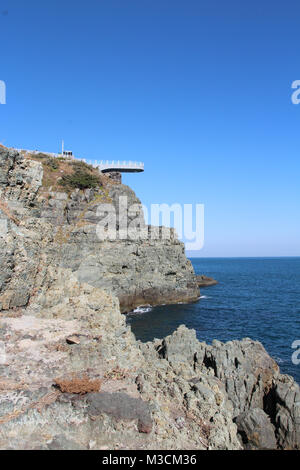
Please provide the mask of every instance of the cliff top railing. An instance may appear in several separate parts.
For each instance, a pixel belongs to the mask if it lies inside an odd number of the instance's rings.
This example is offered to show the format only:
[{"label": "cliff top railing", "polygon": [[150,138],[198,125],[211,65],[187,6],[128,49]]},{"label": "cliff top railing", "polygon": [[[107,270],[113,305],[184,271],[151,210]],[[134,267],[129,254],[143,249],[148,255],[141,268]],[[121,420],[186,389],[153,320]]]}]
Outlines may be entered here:
[{"label": "cliff top railing", "polygon": [[[100,169],[98,170],[104,173],[112,171],[121,172],[144,172],[144,163],[140,162],[132,161],[111,161],[107,160],[97,161],[91,162],[84,159],[77,158],[73,156],[72,160],[77,160],[82,161],[88,163],[94,167]],[[57,153],[45,152],[36,150],[14,149],[21,153],[27,153],[35,155],[38,154],[44,154],[54,158],[64,157],[64,155]]]},{"label": "cliff top railing", "polygon": [[130,161],[110,161],[106,160],[108,161],[100,161],[97,166],[101,172],[105,173],[106,172],[114,171],[123,172],[143,172],[144,170],[144,163],[140,162]]}]

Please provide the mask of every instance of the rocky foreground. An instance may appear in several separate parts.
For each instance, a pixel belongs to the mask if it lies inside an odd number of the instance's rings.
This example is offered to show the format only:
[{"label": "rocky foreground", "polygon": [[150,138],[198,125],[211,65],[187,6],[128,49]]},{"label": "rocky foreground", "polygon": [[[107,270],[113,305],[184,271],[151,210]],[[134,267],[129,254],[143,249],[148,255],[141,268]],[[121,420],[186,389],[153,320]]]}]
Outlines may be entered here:
[{"label": "rocky foreground", "polygon": [[[37,161],[0,147],[0,448],[9,449],[300,449],[300,388],[291,377],[280,374],[278,366],[259,343],[248,339],[223,344],[215,340],[211,346],[197,340],[194,331],[182,326],[169,337],[144,344],[136,341],[121,312],[141,304],[195,300],[199,294],[196,277],[190,264],[185,257],[183,247],[174,236],[172,240],[139,241],[121,240],[100,242],[95,236],[96,206],[124,192],[136,200],[134,193],[128,187],[104,179],[97,189],[65,191],[58,188],[51,172],[47,175],[47,163]],[[51,185],[46,181],[45,174],[51,179]]]}]

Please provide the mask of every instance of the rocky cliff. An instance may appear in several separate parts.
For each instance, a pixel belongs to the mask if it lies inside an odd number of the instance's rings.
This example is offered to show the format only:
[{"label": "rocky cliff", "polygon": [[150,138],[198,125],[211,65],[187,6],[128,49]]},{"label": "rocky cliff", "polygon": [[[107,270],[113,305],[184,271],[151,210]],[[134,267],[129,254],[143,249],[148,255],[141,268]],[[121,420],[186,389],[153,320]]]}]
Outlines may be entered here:
[{"label": "rocky cliff", "polygon": [[144,344],[136,341],[120,310],[119,303],[124,311],[142,303],[155,303],[197,299],[198,287],[191,265],[185,258],[183,247],[176,239],[144,241],[129,240],[99,241],[95,232],[99,214],[95,206],[116,200],[120,192],[140,205],[133,192],[124,186],[103,178],[95,188],[77,191],[69,187],[59,188],[60,177],[71,169],[50,168],[54,162],[37,161],[6,149],[0,148],[0,415],[0,449],[260,449],[265,448],[300,449],[300,394],[298,386],[290,376],[281,375],[277,365],[260,344],[249,339],[223,344],[215,340],[211,346],[198,341],[194,331],[182,326],[168,338]]},{"label": "rocky cliff", "polygon": [[[62,161],[53,169],[46,156],[40,156],[40,162],[0,147],[0,195],[2,202],[2,224],[12,225],[27,230],[33,229],[35,246],[30,248],[32,252],[29,261],[32,265],[29,272],[26,260],[26,273],[19,276],[10,276],[16,263],[20,266],[20,260],[15,258],[19,253],[17,240],[7,239],[2,251],[6,261],[6,267],[2,274],[0,292],[6,306],[10,292],[15,291],[8,305],[18,307],[25,306],[32,293],[34,271],[40,263],[40,255],[49,264],[71,269],[79,280],[114,293],[119,299],[122,313],[141,305],[182,302],[197,300],[199,293],[197,282],[191,263],[186,259],[183,245],[171,231],[169,239],[164,239],[159,228],[145,226],[141,203],[130,188],[102,175],[97,187],[81,190],[57,185],[57,178],[72,171],[72,162]],[[100,239],[97,233],[97,225],[101,221],[107,204],[111,204],[115,207],[117,228],[116,239]],[[127,216],[129,226],[134,220],[147,235],[143,238],[133,239],[129,234],[120,239],[119,227]],[[22,243],[27,243],[22,234]],[[126,207],[121,206],[126,200]]]}]

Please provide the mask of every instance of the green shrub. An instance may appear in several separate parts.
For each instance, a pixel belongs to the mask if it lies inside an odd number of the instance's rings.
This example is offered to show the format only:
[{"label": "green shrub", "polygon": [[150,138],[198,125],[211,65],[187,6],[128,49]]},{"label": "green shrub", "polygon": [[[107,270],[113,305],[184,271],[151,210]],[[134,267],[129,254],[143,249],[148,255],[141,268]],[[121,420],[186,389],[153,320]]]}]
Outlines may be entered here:
[{"label": "green shrub", "polygon": [[46,160],[45,164],[51,168],[53,170],[57,170],[59,168],[59,164],[56,158],[54,157],[50,157]]},{"label": "green shrub", "polygon": [[73,174],[69,175],[64,175],[61,180],[59,184],[68,188],[78,188],[80,189],[95,188],[100,185],[100,181],[99,177],[93,175],[86,171],[82,170],[76,170]]},{"label": "green shrub", "polygon": [[87,170],[93,170],[93,169],[92,165],[87,164],[87,163],[80,160],[73,160],[72,163],[72,165],[75,171],[77,171],[82,170],[80,171]]}]

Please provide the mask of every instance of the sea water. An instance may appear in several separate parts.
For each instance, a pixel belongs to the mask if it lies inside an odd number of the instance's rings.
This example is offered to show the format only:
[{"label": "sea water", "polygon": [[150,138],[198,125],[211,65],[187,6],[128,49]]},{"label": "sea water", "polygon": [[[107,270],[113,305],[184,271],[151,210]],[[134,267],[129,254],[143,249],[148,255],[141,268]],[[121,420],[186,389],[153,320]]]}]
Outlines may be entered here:
[{"label": "sea water", "polygon": [[201,289],[201,298],[195,303],[163,306],[151,308],[140,308],[127,316],[127,321],[131,326],[136,338],[145,342],[171,334],[179,325],[184,324],[190,328],[195,328],[198,340],[210,343],[214,339],[225,341],[247,337],[260,341],[269,353],[278,363],[282,373],[291,374],[300,385],[300,365],[293,363],[292,356],[295,351],[292,347],[293,342],[300,339],[300,258],[191,258],[196,273],[213,277],[219,281],[218,285]]}]

